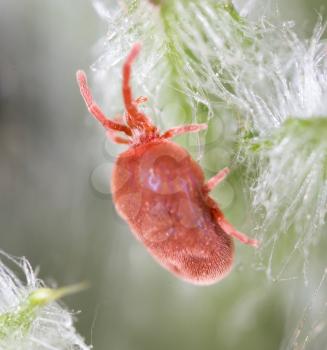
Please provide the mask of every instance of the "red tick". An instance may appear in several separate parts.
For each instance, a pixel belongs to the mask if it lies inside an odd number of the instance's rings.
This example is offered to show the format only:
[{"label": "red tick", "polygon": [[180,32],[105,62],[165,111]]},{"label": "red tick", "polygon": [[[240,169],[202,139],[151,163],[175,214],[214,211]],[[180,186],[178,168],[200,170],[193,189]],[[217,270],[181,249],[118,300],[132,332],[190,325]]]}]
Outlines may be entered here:
[{"label": "red tick", "polygon": [[115,163],[111,183],[114,203],[119,214],[126,220],[137,239],[141,241],[153,257],[165,268],[175,275],[191,283],[206,285],[214,283],[226,276],[231,269],[234,255],[233,237],[246,244],[257,247],[258,241],[250,238],[235,229],[225,218],[217,203],[209,195],[210,191],[224,179],[229,172],[227,167],[206,182],[202,170],[186,150],[168,139],[189,132],[198,132],[206,128],[207,124],[193,124],[175,127],[161,134],[148,117],[138,109],[138,104],[147,101],[143,96],[133,100],[130,84],[131,66],[140,50],[140,45],[135,43],[124,64],[122,91],[125,107],[125,114],[115,120],[108,119],[94,101],[84,71],[77,71],[77,79],[81,93],[89,111],[104,127],[110,139],[116,143],[130,145],[128,149],[119,155]]}]

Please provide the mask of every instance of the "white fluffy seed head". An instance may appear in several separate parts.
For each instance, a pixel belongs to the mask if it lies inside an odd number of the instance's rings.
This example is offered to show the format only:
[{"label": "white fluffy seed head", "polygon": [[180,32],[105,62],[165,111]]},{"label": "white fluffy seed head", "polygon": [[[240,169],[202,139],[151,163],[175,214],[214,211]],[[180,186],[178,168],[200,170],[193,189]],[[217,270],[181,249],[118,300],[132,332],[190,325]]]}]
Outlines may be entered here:
[{"label": "white fluffy seed head", "polygon": [[[76,331],[73,325],[73,317],[70,313],[57,303],[53,301],[53,294],[56,290],[45,288],[43,282],[36,277],[28,261],[24,258],[14,258],[0,251],[0,349],[7,350],[82,350],[92,349],[85,344],[82,338]],[[24,282],[16,276],[16,272],[24,278]],[[14,269],[15,273],[7,266],[8,264]]]},{"label": "white fluffy seed head", "polygon": [[[134,77],[142,88],[158,105],[162,85],[167,83],[166,79],[173,77],[190,105],[204,104],[208,109],[208,118],[212,117],[222,104],[227,105],[242,113],[242,117],[251,121],[255,129],[261,131],[270,130],[272,126],[277,127],[289,116],[306,116],[326,109],[320,101],[325,94],[326,75],[320,73],[326,70],[326,46],[320,39],[324,29],[320,22],[311,40],[305,41],[298,38],[292,29],[294,23],[290,22],[274,25],[264,18],[254,22],[240,17],[234,7],[227,1],[206,0],[202,1],[169,1],[167,6],[154,6],[147,0],[127,1],[118,9],[107,10],[101,1],[95,0],[95,6],[98,11],[108,22],[108,34],[101,42],[102,54],[93,67],[100,74],[111,69],[124,60],[134,42],[142,42],[142,53],[136,64]],[[105,78],[104,82],[106,94],[110,93]],[[121,74],[119,70],[111,73]],[[116,74],[115,81],[120,81]]]}]

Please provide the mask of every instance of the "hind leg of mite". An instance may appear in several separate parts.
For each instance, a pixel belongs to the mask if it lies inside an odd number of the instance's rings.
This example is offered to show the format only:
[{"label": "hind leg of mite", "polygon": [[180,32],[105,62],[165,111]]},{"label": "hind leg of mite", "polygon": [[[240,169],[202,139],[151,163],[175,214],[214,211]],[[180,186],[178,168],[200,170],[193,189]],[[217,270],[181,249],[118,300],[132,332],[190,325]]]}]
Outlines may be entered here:
[{"label": "hind leg of mite", "polygon": [[257,248],[260,244],[258,240],[249,237],[245,234],[235,229],[227,220],[224,216],[224,215],[220,210],[219,208],[215,208],[215,217],[220,227],[229,235],[237,239],[241,242],[243,243]]},{"label": "hind leg of mite", "polygon": [[212,208],[212,212],[219,226],[229,235],[237,239],[243,243],[257,248],[260,244],[258,240],[250,238],[245,234],[235,229],[228,221],[225,217],[223,213],[219,208],[215,201],[207,194],[226,177],[229,172],[229,168],[224,168],[208,181],[204,186],[203,190],[204,194],[207,198],[207,203],[210,208]]},{"label": "hind leg of mite", "polygon": [[227,175],[229,174],[230,170],[228,167],[226,167],[221,170],[214,176],[208,180],[205,184],[203,189],[205,193],[206,192],[210,192],[211,191],[226,178]]}]

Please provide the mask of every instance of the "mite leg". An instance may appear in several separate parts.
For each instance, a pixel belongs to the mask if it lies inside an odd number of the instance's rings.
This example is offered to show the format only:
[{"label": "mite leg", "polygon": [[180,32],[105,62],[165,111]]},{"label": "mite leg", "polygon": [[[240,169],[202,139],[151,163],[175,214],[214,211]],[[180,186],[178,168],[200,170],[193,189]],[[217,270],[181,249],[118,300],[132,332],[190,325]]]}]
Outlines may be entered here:
[{"label": "mite leg", "polygon": [[[117,136],[117,132],[111,129],[107,129],[106,132],[107,137],[114,143],[121,144],[130,144],[133,142],[129,139],[123,138],[119,136]],[[116,121],[120,123],[123,123],[124,121],[123,116],[121,115],[117,115],[114,117],[114,121]]]},{"label": "mite leg", "polygon": [[218,208],[216,204],[214,209],[213,209],[217,222],[226,233],[231,236],[237,239],[243,243],[254,247],[258,248],[260,244],[259,240],[253,239],[249,237],[243,233],[236,230],[227,220],[224,216],[224,215],[219,208]]},{"label": "mite leg", "polygon": [[221,182],[222,182],[229,173],[230,172],[229,168],[225,167],[225,168],[221,170],[214,176],[206,182],[203,188],[204,192],[208,193],[208,192],[212,191],[214,187],[215,187]]},{"label": "mite leg", "polygon": [[123,66],[123,79],[122,90],[124,102],[126,110],[127,123],[131,129],[138,127],[143,124],[147,127],[151,127],[148,119],[143,113],[138,110],[137,105],[141,103],[145,102],[145,97],[140,97],[134,101],[132,95],[132,90],[130,84],[131,71],[131,67],[134,61],[139,53],[141,46],[137,42],[132,48]]},{"label": "mite leg", "polygon": [[94,101],[89,87],[87,81],[86,74],[82,71],[78,71],[76,74],[77,81],[80,88],[80,91],[90,113],[103,125],[105,129],[109,130],[110,129],[123,132],[129,136],[133,135],[129,127],[110,120],[105,116],[99,107]]},{"label": "mite leg", "polygon": [[186,133],[193,132],[198,132],[207,128],[207,124],[190,124],[188,125],[180,126],[172,128],[166,131],[162,136],[162,137],[167,139],[170,138]]},{"label": "mite leg", "polygon": [[123,67],[123,96],[126,109],[129,115],[134,116],[138,115],[137,104],[133,100],[132,96],[132,92],[129,82],[130,84],[131,71],[131,67],[134,61],[139,53],[140,49],[140,45],[136,43],[133,47],[126,60]]},{"label": "mite leg", "polygon": [[108,129],[106,132],[107,137],[114,143],[121,144],[130,144],[133,143],[129,140],[115,135],[117,134],[113,131]]}]

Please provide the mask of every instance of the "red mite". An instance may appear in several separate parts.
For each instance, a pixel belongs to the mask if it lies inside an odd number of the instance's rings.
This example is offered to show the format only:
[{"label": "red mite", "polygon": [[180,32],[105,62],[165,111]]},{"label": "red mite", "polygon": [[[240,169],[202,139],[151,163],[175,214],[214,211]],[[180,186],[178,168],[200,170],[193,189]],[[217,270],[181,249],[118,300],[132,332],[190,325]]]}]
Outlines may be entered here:
[{"label": "red mite", "polygon": [[[141,241],[153,257],[165,268],[175,275],[194,284],[207,285],[217,282],[229,273],[232,265],[234,253],[233,236],[246,244],[257,247],[259,242],[238,231],[229,224],[215,201],[209,196],[209,192],[230,173],[227,167],[205,183],[203,171],[186,150],[168,139],[189,132],[198,132],[206,128],[207,124],[193,124],[175,127],[161,134],[149,118],[138,109],[138,104],[147,101],[143,96],[133,101],[130,84],[131,66],[140,50],[140,45],[135,43],[124,64],[122,90],[126,113],[116,121],[109,120],[94,101],[88,85],[85,72],[77,71],[77,79],[81,93],[90,113],[104,126],[112,142],[131,145],[128,149],[119,155],[115,163],[111,184],[114,203],[119,214],[126,220],[137,239]],[[124,134],[125,137],[118,136],[118,132]]]}]

